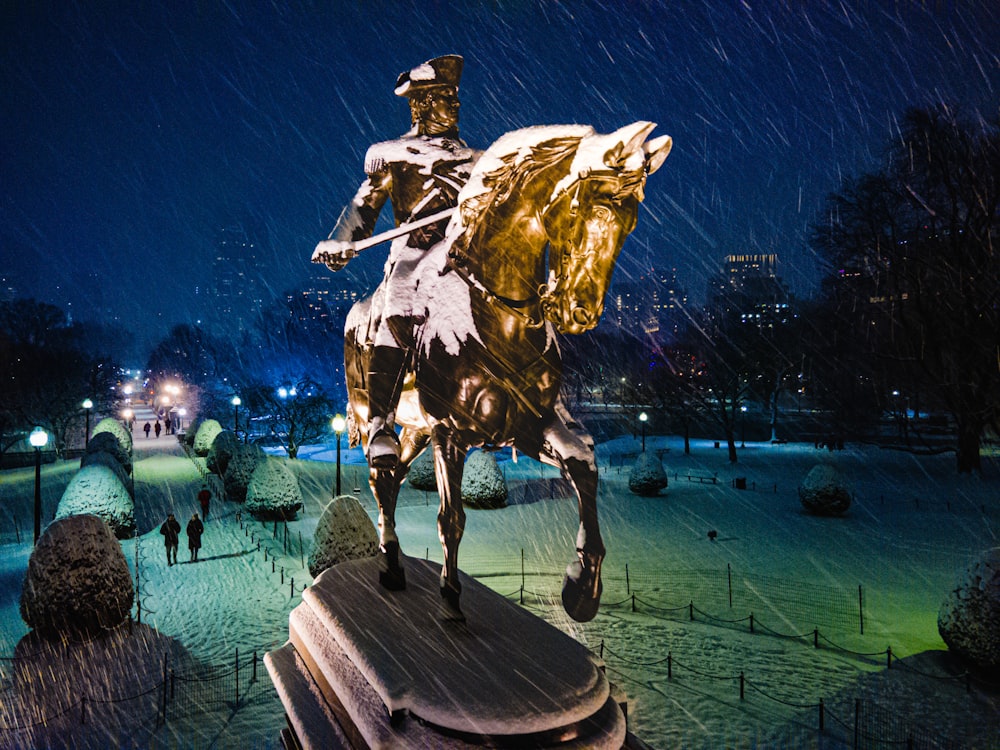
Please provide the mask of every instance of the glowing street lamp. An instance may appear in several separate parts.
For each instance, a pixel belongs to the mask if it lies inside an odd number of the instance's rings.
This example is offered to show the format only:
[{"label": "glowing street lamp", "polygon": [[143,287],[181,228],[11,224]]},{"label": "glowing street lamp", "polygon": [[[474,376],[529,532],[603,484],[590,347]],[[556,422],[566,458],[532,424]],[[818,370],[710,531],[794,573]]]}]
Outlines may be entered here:
[{"label": "glowing street lamp", "polygon": [[231,402],[234,407],[234,432],[238,435],[238,412],[241,401],[240,396],[234,396],[231,401]]},{"label": "glowing street lamp", "polygon": [[29,442],[35,449],[35,481],[34,504],[34,542],[36,544],[40,535],[41,519],[41,499],[40,484],[41,450],[48,444],[48,434],[42,427],[35,427],[29,436]]},{"label": "glowing street lamp", "polygon": [[645,453],[645,437],[646,423],[648,419],[648,416],[646,412],[642,412],[637,416],[641,424],[642,433],[642,452]]},{"label": "glowing street lamp", "polygon": [[332,427],[337,436],[336,455],[336,485],[335,496],[340,496],[341,492],[341,437],[346,425],[346,421],[344,417],[338,414],[332,420]]},{"label": "glowing street lamp", "polygon": [[177,429],[180,430],[183,425],[183,419],[186,415],[186,408],[181,407],[178,411],[178,420]]},{"label": "glowing street lamp", "polygon": [[91,410],[93,407],[93,403],[91,399],[87,398],[82,403],[82,407],[85,411],[86,418],[85,437],[85,448],[89,447],[90,417]]},{"label": "glowing street lamp", "polygon": [[122,416],[126,427],[131,431],[133,422],[134,412],[129,408],[127,408],[123,411]]},{"label": "glowing street lamp", "polygon": [[745,424],[746,418],[747,406],[743,405],[740,407],[741,415],[741,448],[745,448]]}]

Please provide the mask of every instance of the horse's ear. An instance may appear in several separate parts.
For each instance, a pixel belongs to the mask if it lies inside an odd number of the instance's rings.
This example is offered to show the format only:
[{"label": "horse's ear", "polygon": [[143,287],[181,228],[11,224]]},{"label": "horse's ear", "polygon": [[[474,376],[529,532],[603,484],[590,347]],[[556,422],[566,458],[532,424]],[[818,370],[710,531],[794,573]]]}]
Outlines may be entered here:
[{"label": "horse's ear", "polygon": [[617,167],[626,159],[638,150],[651,131],[656,127],[655,123],[644,121],[638,121],[620,129],[609,136],[609,140],[619,139],[617,145],[605,154],[604,163],[608,166]]},{"label": "horse's ear", "polygon": [[643,144],[643,150],[646,156],[646,173],[650,174],[656,171],[660,167],[671,151],[672,145],[672,138],[668,135],[664,135]]}]

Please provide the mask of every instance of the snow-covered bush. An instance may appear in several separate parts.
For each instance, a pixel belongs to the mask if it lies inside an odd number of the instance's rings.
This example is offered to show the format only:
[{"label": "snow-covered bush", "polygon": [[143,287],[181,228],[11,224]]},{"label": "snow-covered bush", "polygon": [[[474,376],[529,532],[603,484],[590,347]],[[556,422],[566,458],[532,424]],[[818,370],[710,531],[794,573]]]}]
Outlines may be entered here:
[{"label": "snow-covered bush", "polygon": [[126,473],[130,473],[132,468],[132,464],[130,452],[119,441],[111,432],[103,432],[94,435],[89,441],[86,450],[87,453],[105,452],[114,457],[121,465],[125,469]]},{"label": "snow-covered bush", "polygon": [[279,519],[292,520],[303,504],[302,496],[295,476],[279,458],[265,458],[254,470],[246,494],[246,509],[256,517],[263,520]]},{"label": "snow-covered bush", "polygon": [[997,674],[1000,669],[1000,547],[995,547],[983,553],[968,566],[940,608],[938,618],[938,631],[950,650],[972,665],[988,673]]},{"label": "snow-covered bush", "polygon": [[630,491],[641,496],[657,496],[660,491],[668,486],[668,479],[659,456],[655,453],[643,451],[638,457],[630,472],[628,484]]},{"label": "snow-covered bush", "polygon": [[246,500],[248,488],[253,474],[258,465],[264,461],[266,457],[261,448],[255,445],[238,444],[229,462],[223,480],[227,499],[231,501],[242,502]]},{"label": "snow-covered bush", "polygon": [[437,486],[434,465],[433,447],[428,447],[411,463],[407,476],[407,481],[412,488],[424,491],[437,492]]},{"label": "snow-covered bush", "polygon": [[133,602],[133,583],[123,551],[106,524],[98,517],[91,515],[75,515],[53,521],[41,536],[30,557],[23,585],[20,606],[21,617],[27,625],[42,634],[50,637],[69,632],[97,633],[120,624],[127,618]]},{"label": "snow-covered bush", "polygon": [[113,435],[127,452],[131,452],[133,445],[133,437],[131,431],[120,422],[111,418],[104,418],[98,422],[91,435],[91,440],[96,435],[107,432]]},{"label": "snow-covered bush", "polygon": [[134,501],[134,487],[131,478],[119,461],[115,457],[105,451],[88,452],[82,456],[80,467],[83,468],[89,466],[98,465],[105,466],[113,472],[129,493]]},{"label": "snow-covered bush", "polygon": [[135,532],[134,503],[128,491],[113,471],[104,465],[94,464],[80,469],[69,482],[58,504],[55,516],[57,520],[72,516],[89,514],[96,516],[105,522],[118,539],[131,538]]},{"label": "snow-covered bush", "polygon": [[462,502],[470,507],[481,509],[493,509],[505,507],[508,494],[508,488],[492,452],[476,451],[467,456],[461,487]]},{"label": "snow-covered bush", "polygon": [[179,435],[179,441],[183,444],[193,449],[195,439],[202,420],[196,416],[189,422],[187,427],[181,435]]},{"label": "snow-covered bush", "polygon": [[202,457],[206,457],[216,436],[223,430],[219,422],[213,419],[209,419],[202,422],[199,426],[196,433],[193,445],[193,449],[196,455]]},{"label": "snow-covered bush", "polygon": [[817,464],[805,477],[798,489],[799,499],[805,509],[817,515],[831,516],[844,514],[850,506],[853,498],[852,492],[846,478],[831,464]]},{"label": "snow-covered bush", "polygon": [[206,466],[208,470],[220,476],[224,474],[233,455],[239,443],[237,436],[233,431],[223,430],[216,435],[206,457]]},{"label": "snow-covered bush", "polygon": [[309,572],[314,578],[327,569],[341,562],[375,556],[378,550],[378,534],[374,524],[354,496],[342,495],[333,499],[320,516],[315,532],[313,546],[308,559]]}]

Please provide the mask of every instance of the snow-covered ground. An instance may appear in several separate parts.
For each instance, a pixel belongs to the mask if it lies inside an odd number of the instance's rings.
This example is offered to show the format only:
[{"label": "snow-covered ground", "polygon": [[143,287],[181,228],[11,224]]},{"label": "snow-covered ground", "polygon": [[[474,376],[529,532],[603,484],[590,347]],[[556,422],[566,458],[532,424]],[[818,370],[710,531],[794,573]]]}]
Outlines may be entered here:
[{"label": "snow-covered ground", "polygon": [[[646,436],[647,450],[659,450],[671,485],[656,498],[642,498],[628,492],[628,471],[640,442],[628,436],[599,445],[600,513],[608,555],[604,570],[604,606],[595,621],[582,626],[567,619],[557,602],[563,569],[572,556],[577,519],[575,501],[566,497],[555,471],[500,453],[513,504],[502,510],[470,511],[458,564],[497,591],[517,597],[523,582],[526,606],[604,656],[610,678],[629,695],[629,729],[655,747],[851,747],[856,698],[865,712],[877,704],[882,733],[914,731],[920,747],[1000,748],[1000,698],[996,689],[926,676],[954,673],[936,628],[937,610],[964,565],[981,550],[1000,544],[1000,460],[987,455],[983,477],[956,477],[953,455],[920,456],[858,445],[833,454],[804,445],[747,444],[734,467],[711,442],[696,442],[686,457],[679,439]],[[335,476],[332,446],[307,449],[290,466],[299,480],[306,508],[285,534],[244,517],[240,526],[236,505],[213,500],[198,564],[188,562],[183,534],[178,566],[167,567],[158,527],[169,510],[183,522],[196,510],[204,461],[186,458],[173,437],[136,440],[135,465],[137,540],[121,543],[132,568],[139,562],[143,625],[95,643],[43,648],[29,636],[16,608],[30,549],[33,468],[0,472],[0,657],[28,654],[23,661],[0,660],[0,747],[25,747],[27,734],[2,728],[62,713],[53,745],[120,745],[124,736],[137,746],[277,747],[284,713],[263,669],[235,712],[234,703],[170,704],[166,726],[155,726],[160,692],[122,704],[90,704],[87,724],[78,717],[79,696],[131,697],[160,683],[164,653],[178,674],[204,674],[211,665],[243,664],[286,640],[288,615],[310,578],[303,564],[319,515],[329,500]],[[799,482],[818,461],[832,461],[854,484],[856,500],[845,518],[819,518],[802,513],[796,491]],[[439,560],[435,496],[404,488],[397,517],[399,536],[406,554]],[[53,509],[79,462],[69,461],[42,468],[44,508]],[[361,487],[360,501],[375,518],[360,452],[344,451],[343,491]],[[710,585],[734,581],[733,606]],[[826,710],[824,732],[817,731],[820,698]],[[859,586],[863,602],[863,636],[858,619]],[[746,478],[746,491],[732,486],[735,478]],[[19,523],[21,543],[15,541],[13,517]],[[820,648],[814,648],[813,628],[820,630]],[[686,478],[716,476],[717,484]]]}]

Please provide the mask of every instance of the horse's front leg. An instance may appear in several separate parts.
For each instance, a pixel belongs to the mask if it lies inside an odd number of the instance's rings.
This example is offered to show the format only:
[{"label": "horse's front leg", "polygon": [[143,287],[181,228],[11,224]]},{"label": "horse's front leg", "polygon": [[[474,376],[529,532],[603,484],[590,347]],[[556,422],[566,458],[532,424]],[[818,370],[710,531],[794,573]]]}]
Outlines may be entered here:
[{"label": "horse's front leg", "polygon": [[441,425],[435,425],[433,432],[435,474],[440,498],[438,521],[439,538],[442,544],[444,560],[440,581],[440,590],[444,601],[446,619],[465,620],[459,605],[461,590],[458,572],[458,550],[464,531],[466,517],[461,496],[461,485],[466,449],[455,442],[453,432]]},{"label": "horse's front leg", "polygon": [[395,528],[395,513],[399,488],[401,481],[395,471],[371,468],[369,472],[369,483],[379,508],[378,523],[380,568],[379,583],[388,590],[402,590],[406,588],[405,573],[400,560],[400,547]]},{"label": "horse's front leg", "polygon": [[605,554],[597,512],[597,496],[598,474],[592,442],[586,433],[570,429],[562,418],[557,418],[543,433],[542,459],[558,466],[564,477],[572,483],[577,494],[580,524],[576,541],[576,559],[567,567],[563,586],[562,599],[565,610],[575,621],[586,622],[591,621],[598,611],[602,592],[601,567]]}]

